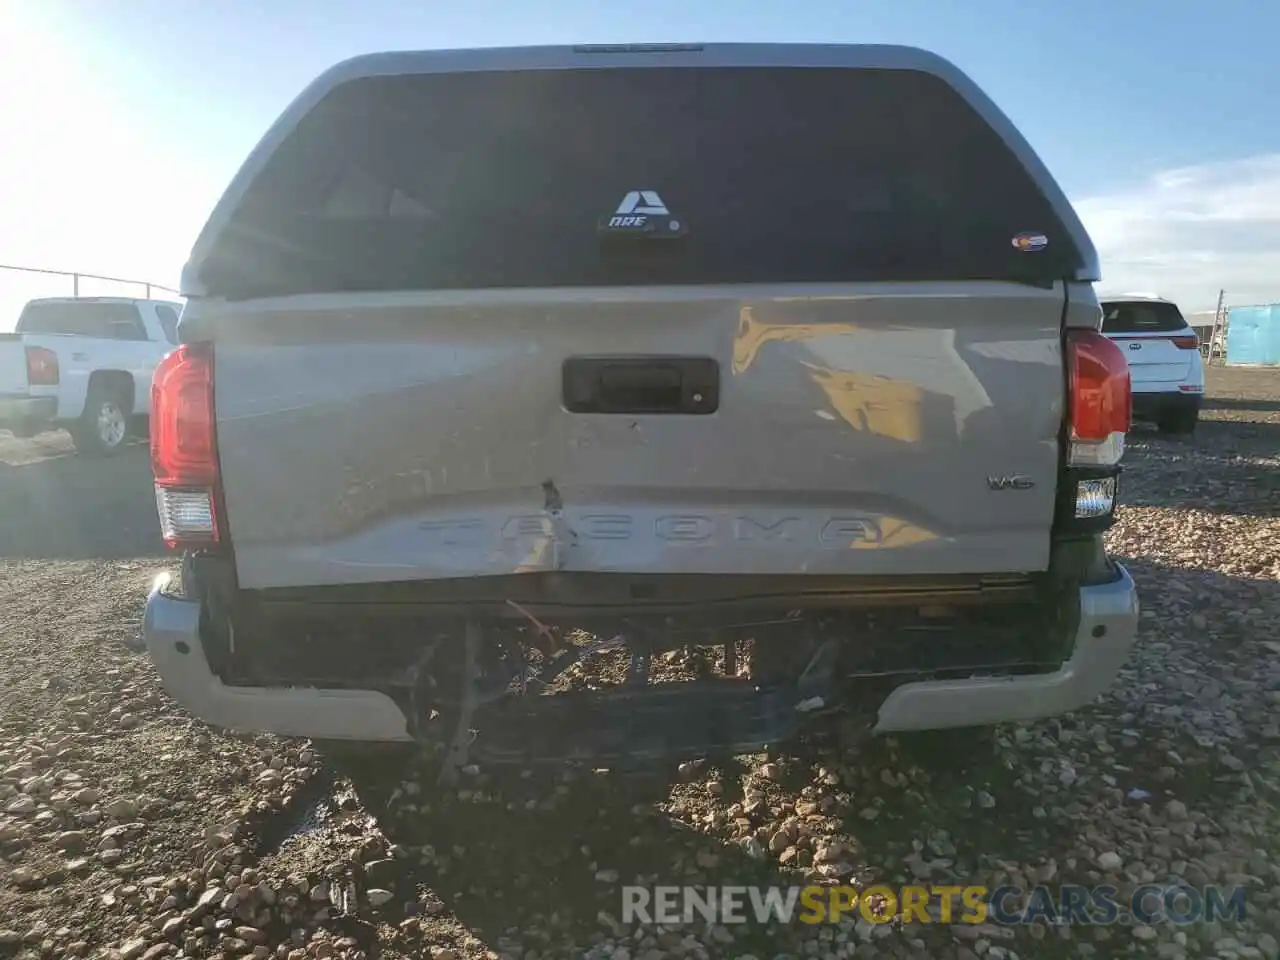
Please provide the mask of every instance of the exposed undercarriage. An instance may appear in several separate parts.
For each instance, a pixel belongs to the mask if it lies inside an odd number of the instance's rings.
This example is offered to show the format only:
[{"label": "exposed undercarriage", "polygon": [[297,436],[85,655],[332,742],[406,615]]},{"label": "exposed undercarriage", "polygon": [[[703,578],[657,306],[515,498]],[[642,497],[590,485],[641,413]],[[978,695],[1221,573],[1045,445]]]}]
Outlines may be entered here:
[{"label": "exposed undercarriage", "polygon": [[445,779],[469,763],[531,765],[575,761],[616,766],[763,749],[788,740],[819,717],[852,713],[872,721],[878,706],[896,685],[918,680],[1049,672],[1062,666],[1075,609],[1042,578],[1016,577],[824,584],[821,579],[643,578],[604,574],[553,580],[528,575],[481,584],[472,581],[236,595],[235,605],[211,619],[204,644],[212,667],[228,682],[243,686],[377,689],[401,705],[414,738],[439,754]]}]

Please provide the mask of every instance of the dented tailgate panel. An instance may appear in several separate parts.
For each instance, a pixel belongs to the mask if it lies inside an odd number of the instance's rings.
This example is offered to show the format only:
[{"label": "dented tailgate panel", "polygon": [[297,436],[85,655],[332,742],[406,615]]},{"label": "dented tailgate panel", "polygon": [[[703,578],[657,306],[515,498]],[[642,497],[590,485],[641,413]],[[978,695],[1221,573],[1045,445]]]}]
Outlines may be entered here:
[{"label": "dented tailgate panel", "polygon": [[[1032,571],[1047,568],[1064,393],[1060,342],[1064,289],[1000,283],[847,285],[799,290],[781,287],[631,288],[453,293],[335,294],[200,308],[195,321],[216,340],[216,400],[227,515],[241,587],[251,588],[464,577],[556,570],[646,573],[927,574]],[[570,413],[563,402],[562,368],[569,357],[709,357],[719,368],[717,409],[709,413]]]}]

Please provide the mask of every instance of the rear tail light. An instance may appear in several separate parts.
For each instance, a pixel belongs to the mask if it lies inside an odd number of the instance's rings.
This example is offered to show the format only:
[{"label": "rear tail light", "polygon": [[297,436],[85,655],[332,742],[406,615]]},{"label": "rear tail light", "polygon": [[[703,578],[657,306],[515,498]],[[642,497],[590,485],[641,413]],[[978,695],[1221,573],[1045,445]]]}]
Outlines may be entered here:
[{"label": "rear tail light", "polygon": [[1108,528],[1114,520],[1122,458],[1131,417],[1131,389],[1129,363],[1120,347],[1096,330],[1070,330],[1065,338],[1068,379],[1068,408],[1066,469],[1059,485],[1055,527],[1067,535],[1094,535]]},{"label": "rear tail light", "polygon": [[1170,338],[1172,343],[1179,349],[1190,350],[1198,350],[1200,346],[1198,336],[1193,334],[1186,336],[1177,336]]},{"label": "rear tail light", "polygon": [[1123,454],[1125,437],[1131,422],[1131,387],[1128,363],[1122,351],[1116,344],[1096,330],[1071,330],[1067,336],[1067,352],[1069,403],[1069,435],[1068,466],[1112,466],[1118,464]]},{"label": "rear tail light", "polygon": [[28,385],[33,386],[58,386],[60,379],[59,365],[56,354],[48,348],[37,346],[27,346],[25,350]]},{"label": "rear tail light", "polygon": [[220,480],[213,392],[213,351],[211,343],[183,344],[162,358],[153,376],[150,421],[151,458],[162,534],[167,545],[174,548],[216,544],[220,539],[218,508]]}]

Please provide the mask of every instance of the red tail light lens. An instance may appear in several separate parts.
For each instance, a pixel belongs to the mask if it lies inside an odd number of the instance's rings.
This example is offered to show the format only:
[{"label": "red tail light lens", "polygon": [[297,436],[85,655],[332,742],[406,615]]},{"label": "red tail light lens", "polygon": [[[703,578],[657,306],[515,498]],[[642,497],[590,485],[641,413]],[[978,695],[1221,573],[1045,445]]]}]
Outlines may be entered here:
[{"label": "red tail light lens", "polygon": [[151,458],[162,531],[167,544],[174,547],[219,541],[216,505],[219,473],[214,406],[212,344],[182,344],[163,358],[153,375],[150,422]]},{"label": "red tail light lens", "polygon": [[33,386],[58,386],[60,379],[59,365],[56,354],[50,349],[38,346],[27,346],[25,350],[28,385]]},{"label": "red tail light lens", "polygon": [[1172,337],[1171,341],[1177,348],[1187,350],[1198,350],[1200,345],[1198,336],[1194,335]]},{"label": "red tail light lens", "polygon": [[1067,359],[1069,376],[1070,460],[1073,464],[1110,465],[1118,462],[1123,453],[1124,437],[1131,425],[1131,387],[1129,366],[1124,354],[1116,344],[1096,330],[1071,330],[1067,337]]}]

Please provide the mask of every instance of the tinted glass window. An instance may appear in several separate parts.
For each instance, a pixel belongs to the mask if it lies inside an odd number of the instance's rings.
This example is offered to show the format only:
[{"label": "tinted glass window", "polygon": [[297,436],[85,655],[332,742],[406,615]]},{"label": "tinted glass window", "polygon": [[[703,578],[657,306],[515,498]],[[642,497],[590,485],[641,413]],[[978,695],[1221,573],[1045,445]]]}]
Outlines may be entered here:
[{"label": "tinted glass window", "polygon": [[[1072,274],[1081,260],[1051,206],[1005,144],[947,83],[922,72],[861,69],[644,68],[413,75],[356,80],[325,96],[277,151],[246,195],[201,274],[213,295],[248,296],[304,291],[539,286],[992,279],[1046,281]],[[687,233],[679,240],[605,243],[598,229],[635,191],[650,191]],[[1042,233],[1048,245],[1032,251],[1017,248],[1015,236]],[[641,192],[641,208],[656,205]]]},{"label": "tinted glass window", "polygon": [[1175,305],[1167,303],[1126,302],[1126,303],[1103,303],[1103,333],[1127,333],[1172,332],[1183,330],[1186,326],[1183,316]]},{"label": "tinted glass window", "polygon": [[169,343],[174,345],[178,343],[176,330],[179,319],[177,311],[169,306],[158,304],[155,307],[158,319],[166,339]]},{"label": "tinted glass window", "polygon": [[24,309],[16,328],[17,332],[53,334],[133,340],[147,339],[134,305],[122,303],[97,303],[83,301],[79,302],[58,302],[30,303]]}]

